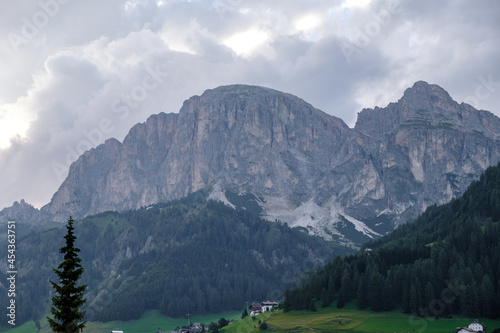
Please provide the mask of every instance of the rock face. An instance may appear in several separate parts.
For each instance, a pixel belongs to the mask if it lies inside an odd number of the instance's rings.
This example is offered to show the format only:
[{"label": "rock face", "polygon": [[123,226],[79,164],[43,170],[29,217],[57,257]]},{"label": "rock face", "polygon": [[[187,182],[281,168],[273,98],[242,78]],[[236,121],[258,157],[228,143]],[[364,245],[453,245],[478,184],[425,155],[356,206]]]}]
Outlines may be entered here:
[{"label": "rock face", "polygon": [[214,184],[260,195],[286,197],[298,203],[308,200],[337,157],[340,150],[351,131],[343,121],[317,110],[297,97],[265,88],[238,85],[222,87],[207,91],[201,96],[195,96],[186,101],[178,114],[160,114],[152,116],[144,123],[133,127],[122,144],[114,140],[109,140],[95,149],[87,152],[71,166],[68,176],[49,204],[43,210],[60,218],[69,214],[80,216],[110,210],[121,210],[135,208],[181,197]]},{"label": "rock face", "polygon": [[360,242],[392,230],[396,224],[414,218],[429,205],[445,202],[458,195],[489,166],[500,161],[500,119],[486,111],[479,111],[466,104],[458,104],[439,86],[418,82],[396,103],[391,103],[385,108],[365,109],[359,113],[356,125],[352,130],[341,120],[316,109],[298,97],[266,88],[241,85],[222,86],[186,100],[178,114],[158,114],[133,127],[122,143],[112,139],[82,155],[71,167],[67,178],[42,212],[64,222],[70,214],[77,218],[108,210],[125,210],[182,197],[200,189],[212,188],[212,197],[225,198],[226,191],[243,194],[252,194],[257,198],[265,217],[272,220],[278,219],[293,226],[301,226],[326,238],[346,242]]},{"label": "rock face", "polygon": [[402,219],[406,214],[410,219],[424,210],[428,205],[445,203],[453,197],[462,194],[466,187],[487,167],[498,163],[500,154],[500,119],[489,112],[476,110],[468,104],[457,104],[443,89],[436,85],[429,85],[424,82],[417,82],[411,89],[407,89],[402,99],[395,103],[389,104],[386,108],[365,109],[360,113],[354,130],[364,137],[365,149],[370,155],[372,167],[379,170],[380,179],[386,191],[385,199],[388,209]]},{"label": "rock face", "polygon": [[39,221],[44,218],[43,214],[37,209],[31,205],[25,202],[25,200],[21,200],[20,202],[15,202],[11,207],[5,208],[0,211],[0,223],[6,223],[10,220],[17,221],[21,221],[29,223],[35,223]]}]

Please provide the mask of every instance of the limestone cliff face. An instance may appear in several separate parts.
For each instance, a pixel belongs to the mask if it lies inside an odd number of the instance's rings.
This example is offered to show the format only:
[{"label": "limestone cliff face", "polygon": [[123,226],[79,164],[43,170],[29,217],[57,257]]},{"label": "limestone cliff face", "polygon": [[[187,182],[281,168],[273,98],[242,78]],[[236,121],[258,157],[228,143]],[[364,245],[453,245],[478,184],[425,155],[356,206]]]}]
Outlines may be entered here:
[{"label": "limestone cliff face", "polygon": [[226,190],[238,193],[250,193],[257,197],[266,218],[285,221],[294,226],[301,226],[328,239],[359,242],[391,230],[395,224],[414,218],[428,206],[435,203],[443,203],[460,194],[484,169],[500,160],[500,119],[486,111],[479,111],[466,104],[458,104],[439,86],[418,82],[396,103],[391,103],[385,108],[365,109],[359,113],[356,125],[352,130],[341,120],[316,109],[297,97],[270,89],[243,85],[226,86],[207,91],[186,101],[178,114],[160,114],[152,116],[144,123],[134,126],[124,141],[110,140],[81,156],[71,167],[67,178],[42,212],[64,222],[70,214],[77,218],[108,210],[124,210],[182,197],[196,190],[208,188],[221,192],[214,197],[222,198]]},{"label": "limestone cliff face", "polygon": [[94,207],[99,206],[100,211],[107,211],[106,207],[113,208],[105,202],[97,202],[101,190],[116,163],[118,163],[122,144],[114,139],[109,139],[103,144],[86,152],[74,163],[70,167],[69,174],[52,198],[50,203],[40,209],[44,214],[49,216],[56,221],[66,221],[70,215],[74,218],[78,218],[97,212]]},{"label": "limestone cliff face", "polygon": [[411,88],[406,90],[402,99],[395,103],[389,104],[386,108],[365,109],[359,114],[355,129],[364,139],[365,152],[369,154],[373,166],[379,171],[380,179],[386,190],[385,201],[388,209],[398,216],[399,221],[414,217],[430,205],[444,203],[461,194],[470,183],[486,168],[497,163],[500,159],[500,119],[488,111],[479,111],[466,104],[459,104],[452,100],[446,91],[436,85],[430,85],[424,82],[418,82]]},{"label": "limestone cliff face", "polygon": [[208,90],[201,96],[195,96],[186,101],[178,114],[160,114],[152,116],[145,123],[134,126],[121,145],[114,139],[85,154],[71,167],[69,175],[50,203],[43,210],[61,217],[66,216],[71,212],[76,217],[109,210],[124,210],[181,197],[210,185],[219,184],[261,195],[286,197],[299,203],[309,198],[336,159],[339,151],[351,131],[343,121],[319,111],[295,96],[264,88],[237,85]]}]

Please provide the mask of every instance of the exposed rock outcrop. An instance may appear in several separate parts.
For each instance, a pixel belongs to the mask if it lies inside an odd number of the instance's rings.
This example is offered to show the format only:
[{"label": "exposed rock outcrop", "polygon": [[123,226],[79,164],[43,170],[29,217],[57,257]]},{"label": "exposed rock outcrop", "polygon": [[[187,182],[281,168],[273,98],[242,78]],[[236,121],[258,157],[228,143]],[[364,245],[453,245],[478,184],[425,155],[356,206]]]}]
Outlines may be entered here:
[{"label": "exposed rock outcrop", "polygon": [[500,119],[490,112],[477,110],[466,104],[458,104],[439,86],[420,81],[406,91],[400,100],[383,108],[365,109],[360,112],[355,126],[352,130],[340,119],[316,109],[298,97],[266,88],[242,85],[223,86],[192,97],[185,102],[178,114],[158,114],[133,127],[123,142],[112,139],[82,155],[71,167],[67,178],[41,212],[63,222],[70,214],[78,218],[103,211],[132,209],[180,197],[211,186],[219,192],[219,199],[227,189],[237,193],[250,193],[258,198],[265,217],[272,220],[278,219],[294,226],[301,226],[328,239],[359,242],[392,230],[396,224],[414,218],[431,204],[443,203],[458,195],[489,166],[500,161]]}]

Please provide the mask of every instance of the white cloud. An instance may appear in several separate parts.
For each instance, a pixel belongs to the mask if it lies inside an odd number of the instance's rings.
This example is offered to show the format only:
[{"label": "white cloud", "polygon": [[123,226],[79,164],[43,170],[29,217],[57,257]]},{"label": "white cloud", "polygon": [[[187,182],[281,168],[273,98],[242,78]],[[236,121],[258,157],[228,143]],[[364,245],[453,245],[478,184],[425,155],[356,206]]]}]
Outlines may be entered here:
[{"label": "white cloud", "polygon": [[[210,1],[147,0],[72,1],[58,9],[25,43],[14,49],[8,38],[10,32],[22,36],[26,20],[33,22],[33,16],[43,10],[38,0],[20,2],[0,1],[0,145],[0,182],[3,190],[0,194],[0,209],[22,198],[38,206],[48,202],[61,182],[52,167],[54,161],[67,166],[87,144],[95,145],[109,137],[123,138],[133,125],[160,111],[177,112],[185,99],[222,84],[241,83],[261,85],[296,94],[316,107],[343,119],[352,126],[361,107],[383,106],[400,98],[405,88],[420,80],[441,84],[459,102],[472,95],[482,79],[500,80],[500,70],[497,58],[500,45],[500,23],[496,17],[500,7],[495,0],[472,2],[443,1],[352,0],[335,2],[328,0],[300,1]],[[479,107],[500,113],[500,87],[494,85],[494,91],[486,98],[479,100]],[[113,130],[103,131],[92,140],[88,138],[108,119]],[[152,71],[160,71],[159,81],[146,81]],[[346,57],[345,44],[356,52]],[[144,82],[154,84],[145,89]]]},{"label": "white cloud", "polygon": [[344,0],[342,6],[345,8],[351,8],[362,7],[360,8],[368,7],[372,1],[373,0]]},{"label": "white cloud", "polygon": [[[18,136],[24,137],[29,125],[29,118],[27,118],[28,115],[24,114],[22,109],[21,109],[15,104],[11,105],[7,105],[3,106],[7,109],[0,110],[0,133],[2,133],[0,140],[0,149],[4,149],[9,147],[11,138]],[[8,109],[9,111],[5,110]]]},{"label": "white cloud", "polygon": [[237,33],[224,40],[223,43],[235,51],[238,55],[249,56],[259,48],[260,48],[265,41],[268,40],[268,35],[263,31],[256,29],[251,29],[243,32]]},{"label": "white cloud", "polygon": [[304,16],[296,20],[295,25],[296,29],[300,31],[307,31],[313,29],[322,23],[322,21],[320,17],[316,15],[309,14],[309,15]]}]

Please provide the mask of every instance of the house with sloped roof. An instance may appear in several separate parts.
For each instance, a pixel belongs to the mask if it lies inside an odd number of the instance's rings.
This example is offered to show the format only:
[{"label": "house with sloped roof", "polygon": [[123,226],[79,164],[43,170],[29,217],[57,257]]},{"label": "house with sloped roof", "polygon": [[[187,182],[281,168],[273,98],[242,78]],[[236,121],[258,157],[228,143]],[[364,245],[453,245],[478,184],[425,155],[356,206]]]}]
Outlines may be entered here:
[{"label": "house with sloped roof", "polygon": [[478,322],[477,318],[476,320],[469,324],[468,327],[457,327],[457,333],[479,333],[486,332],[486,326]]},{"label": "house with sloped roof", "polygon": [[265,301],[266,302],[262,302],[261,305],[264,313],[265,312],[270,311],[274,308],[276,308],[278,307],[278,303],[277,302]]},{"label": "house with sloped roof", "polygon": [[262,306],[252,304],[249,306],[250,316],[255,316],[260,314],[264,311],[262,311]]},{"label": "house with sloped roof", "polygon": [[272,311],[273,309],[278,307],[278,303],[273,301],[264,301],[259,304],[261,305],[252,304],[249,306],[250,316],[254,316],[263,313],[263,312]]}]

